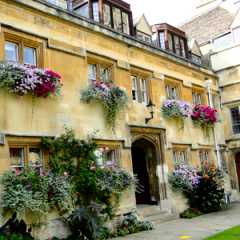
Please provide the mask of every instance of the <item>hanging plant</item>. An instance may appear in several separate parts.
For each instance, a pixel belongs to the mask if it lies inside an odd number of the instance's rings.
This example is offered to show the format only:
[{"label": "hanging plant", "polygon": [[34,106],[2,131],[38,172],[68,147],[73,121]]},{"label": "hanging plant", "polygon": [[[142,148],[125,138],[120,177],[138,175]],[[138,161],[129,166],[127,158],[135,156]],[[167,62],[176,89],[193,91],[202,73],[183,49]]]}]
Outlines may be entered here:
[{"label": "hanging plant", "polygon": [[106,120],[108,125],[114,128],[118,112],[125,107],[126,107],[128,98],[127,99],[127,95],[124,90],[112,84],[100,83],[95,81],[92,85],[82,92],[81,96],[81,100],[86,103],[90,103],[94,102],[99,103],[103,106],[105,112]]},{"label": "hanging plant", "polygon": [[217,109],[211,107],[206,105],[198,105],[194,106],[191,116],[192,119],[195,125],[201,126],[204,127],[212,128],[217,121],[218,121],[217,110]]},{"label": "hanging plant", "polygon": [[184,119],[185,119],[191,115],[191,107],[189,103],[183,101],[175,100],[167,100],[163,103],[162,108],[163,115],[167,118],[171,118],[175,119],[180,122],[182,129],[184,126]]},{"label": "hanging plant", "polygon": [[22,96],[27,95],[31,95],[35,97],[43,97],[45,98],[51,95],[57,96],[60,95],[60,91],[62,86],[61,80],[61,76],[57,73],[49,69],[42,69],[35,67],[37,66],[16,63],[10,62],[2,62],[0,65],[0,88],[5,88],[9,93],[13,93]]}]

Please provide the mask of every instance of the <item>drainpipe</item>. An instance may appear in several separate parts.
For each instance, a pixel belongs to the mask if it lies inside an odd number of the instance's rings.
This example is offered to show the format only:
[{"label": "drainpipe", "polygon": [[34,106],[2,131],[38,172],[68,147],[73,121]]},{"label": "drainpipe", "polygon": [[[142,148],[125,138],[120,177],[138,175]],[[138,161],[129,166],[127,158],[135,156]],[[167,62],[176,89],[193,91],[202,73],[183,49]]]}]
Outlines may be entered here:
[{"label": "drainpipe", "polygon": [[[222,168],[222,163],[221,156],[220,147],[218,143],[216,133],[215,128],[214,126],[213,131],[214,143],[217,156],[217,160],[218,166],[221,170]],[[208,98],[210,107],[214,108],[212,93],[211,88],[212,84],[212,80],[208,80],[208,78],[206,78],[205,85],[206,88],[208,93]]]}]

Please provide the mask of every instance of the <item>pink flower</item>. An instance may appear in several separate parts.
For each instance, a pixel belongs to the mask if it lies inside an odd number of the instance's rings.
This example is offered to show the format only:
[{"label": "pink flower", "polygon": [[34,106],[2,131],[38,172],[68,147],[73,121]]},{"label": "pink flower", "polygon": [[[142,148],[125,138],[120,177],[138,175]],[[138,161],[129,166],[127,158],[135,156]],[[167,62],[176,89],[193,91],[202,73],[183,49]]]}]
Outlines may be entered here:
[{"label": "pink flower", "polygon": [[68,176],[68,173],[66,172],[64,172],[64,176]]}]

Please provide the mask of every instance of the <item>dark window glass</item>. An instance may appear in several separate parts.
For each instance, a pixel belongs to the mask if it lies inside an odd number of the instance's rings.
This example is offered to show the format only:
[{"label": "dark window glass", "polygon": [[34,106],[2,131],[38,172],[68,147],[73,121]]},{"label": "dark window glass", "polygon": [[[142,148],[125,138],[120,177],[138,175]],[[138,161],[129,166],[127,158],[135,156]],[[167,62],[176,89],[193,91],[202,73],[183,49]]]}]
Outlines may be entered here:
[{"label": "dark window glass", "polygon": [[173,41],[172,34],[168,33],[168,47],[170,51],[173,51]]},{"label": "dark window glass", "polygon": [[183,57],[186,57],[185,42],[185,40],[181,38],[180,40],[181,54]]},{"label": "dark window glass", "polygon": [[181,55],[180,40],[178,36],[176,35],[174,35],[174,40],[175,52],[177,55]]},{"label": "dark window glass", "polygon": [[130,33],[129,24],[129,15],[127,14],[128,13],[122,12],[122,18],[123,22],[122,23],[123,27],[123,31],[124,33],[129,34]]},{"label": "dark window glass", "polygon": [[233,133],[236,134],[240,134],[240,116],[239,107],[233,107],[235,108],[231,108],[231,110],[232,124]]},{"label": "dark window glass", "polygon": [[11,167],[16,168],[23,168],[24,166],[24,160],[25,162],[24,155],[24,148],[11,148],[9,149],[10,153],[10,157]]},{"label": "dark window glass", "polygon": [[121,12],[119,8],[113,7],[113,15],[114,29],[118,31],[121,31],[122,33],[122,25]]}]

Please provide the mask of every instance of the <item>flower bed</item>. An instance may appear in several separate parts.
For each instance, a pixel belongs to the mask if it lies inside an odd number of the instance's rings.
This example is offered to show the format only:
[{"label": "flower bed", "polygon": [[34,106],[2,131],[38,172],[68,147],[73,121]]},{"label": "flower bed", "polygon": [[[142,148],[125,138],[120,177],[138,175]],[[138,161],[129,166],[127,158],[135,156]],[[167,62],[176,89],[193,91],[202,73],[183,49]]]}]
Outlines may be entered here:
[{"label": "flower bed", "polygon": [[13,93],[21,96],[26,95],[31,95],[37,97],[47,97],[51,95],[60,95],[61,85],[62,87],[61,80],[61,76],[57,73],[49,69],[41,69],[31,65],[25,65],[17,63],[8,62],[4,62],[0,64],[0,87],[7,89],[8,93]]},{"label": "flower bed", "polygon": [[162,110],[162,111],[165,117],[176,118],[186,118],[190,116],[191,114],[191,106],[187,102],[176,100],[167,100],[163,103]]},{"label": "flower bed", "polygon": [[118,112],[127,105],[127,95],[124,90],[112,84],[107,84],[103,83],[93,82],[94,83],[81,93],[81,100],[86,103],[96,102],[101,104],[105,110],[106,120],[108,124],[109,125],[113,127],[115,126],[116,117]]},{"label": "flower bed", "polygon": [[203,105],[197,105],[195,106],[194,106],[191,117],[195,124],[197,125],[211,127],[218,121],[217,112],[218,111],[214,108],[209,107],[211,106]]}]

